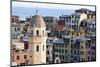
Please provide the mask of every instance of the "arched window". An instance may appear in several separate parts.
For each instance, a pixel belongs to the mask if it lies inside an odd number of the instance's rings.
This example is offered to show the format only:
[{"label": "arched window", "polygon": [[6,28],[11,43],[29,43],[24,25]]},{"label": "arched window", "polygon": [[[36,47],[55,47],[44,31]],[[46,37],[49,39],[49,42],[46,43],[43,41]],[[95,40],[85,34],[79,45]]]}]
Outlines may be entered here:
[{"label": "arched window", "polygon": [[37,53],[39,50],[39,46],[37,44],[36,49]]},{"label": "arched window", "polygon": [[36,34],[38,37],[39,35],[39,31],[37,29]]},{"label": "arched window", "polygon": [[43,46],[43,52],[44,50],[44,44]]},{"label": "arched window", "polygon": [[44,29],[42,32],[43,36],[44,34]]}]

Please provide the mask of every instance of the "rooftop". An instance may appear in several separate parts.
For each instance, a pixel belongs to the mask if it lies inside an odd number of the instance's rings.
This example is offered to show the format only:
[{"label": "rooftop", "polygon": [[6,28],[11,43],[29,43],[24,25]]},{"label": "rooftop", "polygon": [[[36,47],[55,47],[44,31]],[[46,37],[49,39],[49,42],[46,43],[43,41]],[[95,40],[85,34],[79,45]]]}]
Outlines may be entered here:
[{"label": "rooftop", "polygon": [[46,27],[46,25],[42,17],[42,15],[41,17],[38,13],[38,10],[36,10],[36,15],[32,16],[30,23],[30,26],[33,27]]},{"label": "rooftop", "polygon": [[55,25],[57,26],[52,26],[52,30],[63,30],[64,26],[62,25]]}]

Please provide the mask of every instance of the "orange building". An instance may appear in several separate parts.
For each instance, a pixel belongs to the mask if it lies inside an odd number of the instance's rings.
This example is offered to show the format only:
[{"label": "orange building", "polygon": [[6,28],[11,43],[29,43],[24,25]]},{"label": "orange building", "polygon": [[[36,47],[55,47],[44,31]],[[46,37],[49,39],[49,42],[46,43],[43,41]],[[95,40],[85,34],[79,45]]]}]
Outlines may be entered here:
[{"label": "orange building", "polygon": [[29,59],[28,61],[29,58],[27,50],[26,51],[24,50],[13,49],[12,52],[12,58],[13,56],[12,60],[14,64],[15,63],[18,65],[28,65],[29,63]]}]

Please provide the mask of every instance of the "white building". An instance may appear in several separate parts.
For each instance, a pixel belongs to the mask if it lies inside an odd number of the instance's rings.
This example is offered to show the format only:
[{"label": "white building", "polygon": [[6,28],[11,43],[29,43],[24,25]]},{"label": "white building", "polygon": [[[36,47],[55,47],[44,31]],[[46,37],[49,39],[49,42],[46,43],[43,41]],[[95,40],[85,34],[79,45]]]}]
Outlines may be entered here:
[{"label": "white building", "polygon": [[12,33],[12,37],[17,36],[21,34],[22,30],[21,24],[17,23],[12,23],[12,30],[11,28]]}]

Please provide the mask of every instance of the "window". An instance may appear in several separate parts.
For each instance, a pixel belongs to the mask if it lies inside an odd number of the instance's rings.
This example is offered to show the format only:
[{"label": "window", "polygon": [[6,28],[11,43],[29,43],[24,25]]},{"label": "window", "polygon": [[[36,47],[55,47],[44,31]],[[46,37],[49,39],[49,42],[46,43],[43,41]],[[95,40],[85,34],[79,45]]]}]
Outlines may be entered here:
[{"label": "window", "polygon": [[79,53],[82,55],[84,55],[84,52],[82,51]]},{"label": "window", "polygon": [[88,51],[88,54],[91,54],[91,51]]},{"label": "window", "polygon": [[84,61],[84,58],[81,58],[81,61]]},{"label": "window", "polygon": [[56,50],[58,51],[55,52],[59,52],[57,48]]},{"label": "window", "polygon": [[43,33],[44,36],[44,30],[42,31]]},{"label": "window", "polygon": [[95,61],[97,59],[95,57],[91,57],[91,61]]},{"label": "window", "polygon": [[49,51],[47,51],[47,54],[49,54]]},{"label": "window", "polygon": [[68,19],[66,19],[66,22],[68,22]]},{"label": "window", "polygon": [[47,61],[49,61],[48,56],[47,59],[46,57]]},{"label": "window", "polygon": [[62,47],[64,47],[64,44],[61,44]]},{"label": "window", "polygon": [[72,35],[74,35],[74,32],[72,32]]},{"label": "window", "polygon": [[16,31],[16,28],[13,29]]},{"label": "window", "polygon": [[14,18],[12,18],[12,22],[14,22]]},{"label": "window", "polygon": [[66,48],[65,53],[67,53],[67,49]]},{"label": "window", "polygon": [[17,60],[19,60],[19,56],[17,56]]},{"label": "window", "polygon": [[72,14],[72,19],[74,17]]},{"label": "window", "polygon": [[37,44],[36,49],[37,53],[39,50],[39,46]]},{"label": "window", "polygon": [[88,55],[88,60],[89,62],[90,58]]},{"label": "window", "polygon": [[78,57],[76,57],[72,58],[76,61],[78,60]]},{"label": "window", "polygon": [[91,15],[91,18],[93,18],[93,15]]},{"label": "window", "polygon": [[77,37],[79,35],[77,32]]},{"label": "window", "polygon": [[55,52],[57,52],[57,49],[52,50]]},{"label": "window", "polygon": [[74,54],[76,54],[76,51],[74,51]]},{"label": "window", "polygon": [[73,23],[74,23],[73,19],[72,22]]},{"label": "window", "polygon": [[62,59],[64,59],[64,55],[62,55]]},{"label": "window", "polygon": [[49,47],[47,44],[47,49]]},{"label": "window", "polygon": [[58,57],[58,55],[55,55],[55,57]]},{"label": "window", "polygon": [[64,50],[62,48],[62,53],[64,53]]},{"label": "window", "polygon": [[59,49],[59,53],[61,53],[61,49]]},{"label": "window", "polygon": [[39,35],[39,31],[37,29],[36,34],[38,37]]},{"label": "window", "polygon": [[20,28],[17,28],[17,31],[20,31]]},{"label": "window", "polygon": [[27,59],[27,55],[24,55],[24,59]]},{"label": "window", "polygon": [[94,46],[91,47],[92,50],[96,50],[96,47]]},{"label": "window", "polygon": [[53,42],[53,40],[50,40],[50,42]]},{"label": "window", "polygon": [[49,22],[49,20],[46,21]]},{"label": "window", "polygon": [[44,50],[44,44],[43,46],[43,52]]},{"label": "window", "polygon": [[61,47],[61,44],[59,42],[58,46]]},{"label": "window", "polygon": [[88,43],[86,46],[86,48],[90,48],[92,46]]},{"label": "window", "polygon": [[28,49],[28,41],[24,41],[24,49]]},{"label": "window", "polygon": [[78,56],[80,53],[80,51],[77,51]]},{"label": "window", "polygon": [[92,51],[91,54],[94,55],[95,55],[95,51]]},{"label": "window", "polygon": [[67,59],[67,56],[65,56],[65,59]]},{"label": "window", "polygon": [[87,12],[88,11],[84,11],[85,15]]},{"label": "window", "polygon": [[83,49],[83,46],[81,46],[81,49]]},{"label": "window", "polygon": [[32,58],[32,56],[29,57]]},{"label": "window", "polygon": [[65,47],[67,47],[67,44],[65,44]]},{"label": "window", "polygon": [[57,65],[59,62],[59,60],[56,60]]},{"label": "window", "polygon": [[73,45],[71,45],[71,49],[75,48],[73,46]]},{"label": "window", "polygon": [[82,33],[79,34],[82,35]]}]

